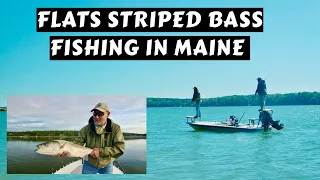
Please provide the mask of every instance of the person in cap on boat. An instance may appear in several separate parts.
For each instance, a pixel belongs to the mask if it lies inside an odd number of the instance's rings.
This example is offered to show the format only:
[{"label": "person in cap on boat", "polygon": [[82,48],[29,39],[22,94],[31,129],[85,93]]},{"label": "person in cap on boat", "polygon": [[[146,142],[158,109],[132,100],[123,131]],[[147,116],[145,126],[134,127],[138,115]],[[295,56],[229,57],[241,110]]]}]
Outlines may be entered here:
[{"label": "person in cap on boat", "polygon": [[200,93],[198,88],[196,87],[192,88],[194,89],[194,93],[193,95],[192,102],[196,102],[196,114],[195,118],[201,117],[200,104],[202,101]]},{"label": "person in cap on boat", "polygon": [[231,115],[229,119],[233,126],[237,126],[238,124],[238,120],[233,114],[232,117]]},{"label": "person in cap on boat", "polygon": [[258,83],[256,91],[255,90],[255,95],[258,94],[260,98],[260,109],[261,111],[265,110],[266,98],[267,94],[267,90],[265,80],[263,80],[259,77],[260,78],[257,78]]},{"label": "person in cap on boat", "polygon": [[[82,174],[98,174],[96,173],[105,174],[113,174],[113,161],[123,155],[125,150],[125,143],[123,134],[119,125],[115,123],[109,118],[110,112],[109,106],[106,103],[100,102],[90,111],[94,113],[90,118],[88,124],[81,129],[78,136],[75,140],[74,143],[84,146],[84,143],[86,147],[94,149],[88,156],[84,158],[84,161],[82,170]],[[62,154],[58,154],[58,157],[63,157],[68,154],[64,151]]]}]

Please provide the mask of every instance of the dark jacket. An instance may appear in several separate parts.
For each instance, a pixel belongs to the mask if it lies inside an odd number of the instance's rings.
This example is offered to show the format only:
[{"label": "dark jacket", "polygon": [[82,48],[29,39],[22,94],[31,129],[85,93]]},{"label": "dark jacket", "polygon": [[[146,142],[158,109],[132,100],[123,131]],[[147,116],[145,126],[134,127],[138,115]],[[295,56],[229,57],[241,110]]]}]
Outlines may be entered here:
[{"label": "dark jacket", "polygon": [[264,80],[262,80],[258,83],[257,87],[256,92],[257,93],[260,95],[267,95],[267,93],[266,84]]},{"label": "dark jacket", "polygon": [[112,122],[112,120],[108,118],[106,122],[107,122],[106,128],[104,133],[100,135],[96,133],[93,118],[92,116],[89,120],[89,123],[80,130],[79,135],[75,140],[75,143],[83,146],[84,145],[89,148],[100,148],[99,154],[99,158],[95,158],[88,154],[88,162],[92,165],[99,168],[103,168],[112,161],[117,158],[124,154],[125,146],[124,137],[118,124]]},{"label": "dark jacket", "polygon": [[199,92],[197,91],[195,91],[193,95],[192,101],[197,101],[195,102],[201,101],[201,97]]}]

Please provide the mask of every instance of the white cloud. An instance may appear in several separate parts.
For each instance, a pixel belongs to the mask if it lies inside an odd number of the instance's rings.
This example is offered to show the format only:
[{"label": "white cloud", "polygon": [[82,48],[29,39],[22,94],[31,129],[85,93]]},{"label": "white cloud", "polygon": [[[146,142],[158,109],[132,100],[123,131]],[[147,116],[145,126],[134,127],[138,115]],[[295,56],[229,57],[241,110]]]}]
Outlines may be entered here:
[{"label": "white cloud", "polygon": [[7,101],[8,107],[7,111],[8,121],[8,131],[18,131],[41,130],[79,130],[88,123],[88,119],[92,116],[91,109],[99,102],[104,102],[109,105],[111,112],[110,117],[113,121],[121,126],[123,133],[127,128],[131,132],[142,133],[146,133],[146,98],[139,96],[10,96]]}]

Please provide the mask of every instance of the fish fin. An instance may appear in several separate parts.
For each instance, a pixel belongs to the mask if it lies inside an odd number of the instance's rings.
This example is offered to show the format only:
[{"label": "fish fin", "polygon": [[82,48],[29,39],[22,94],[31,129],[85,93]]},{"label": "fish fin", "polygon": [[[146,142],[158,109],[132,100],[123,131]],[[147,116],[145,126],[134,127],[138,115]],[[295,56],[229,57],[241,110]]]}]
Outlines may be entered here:
[{"label": "fish fin", "polygon": [[65,147],[66,143],[65,143],[59,148],[62,149]]},{"label": "fish fin", "polygon": [[63,140],[53,140],[60,143],[61,144],[67,143],[67,141]]}]

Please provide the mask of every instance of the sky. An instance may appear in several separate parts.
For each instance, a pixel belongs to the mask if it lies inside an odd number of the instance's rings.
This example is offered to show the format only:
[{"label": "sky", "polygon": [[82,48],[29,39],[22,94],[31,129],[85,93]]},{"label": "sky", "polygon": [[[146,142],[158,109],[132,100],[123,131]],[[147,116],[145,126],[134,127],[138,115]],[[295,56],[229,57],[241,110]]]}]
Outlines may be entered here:
[{"label": "sky", "polygon": [[109,117],[116,124],[120,125],[122,132],[137,133],[143,134],[146,133],[146,98],[141,96],[67,96],[58,95],[54,96],[8,96],[7,127],[8,131],[20,131],[43,130],[73,130],[78,131],[83,127],[88,124],[88,121],[92,114],[91,110],[100,102],[104,102],[108,104],[111,112]]},{"label": "sky", "polygon": [[[304,1],[279,1],[271,0],[265,1],[243,0],[199,0],[195,1],[187,0],[164,1],[160,0],[149,1],[145,0],[119,0],[115,1],[97,0],[87,1],[83,0],[47,1],[33,0],[35,1],[0,1],[0,19],[5,28],[1,28],[0,61],[0,75],[1,79],[0,94],[0,106],[7,106],[7,97],[21,95],[134,95],[150,97],[192,98],[194,85],[198,87],[203,98],[233,95],[246,95],[255,93],[257,77],[266,78],[268,94],[308,91],[320,91],[320,84],[318,80],[320,76],[318,50],[320,26],[318,22],[320,15],[320,1],[316,0]],[[152,33],[36,33],[36,9],[44,7],[195,7],[264,7],[264,32],[243,33]],[[198,60],[188,61],[162,61],[158,60],[140,61],[121,60],[115,61],[49,61],[49,39],[51,35],[177,35],[247,35],[251,36],[251,61],[202,61]]]}]

